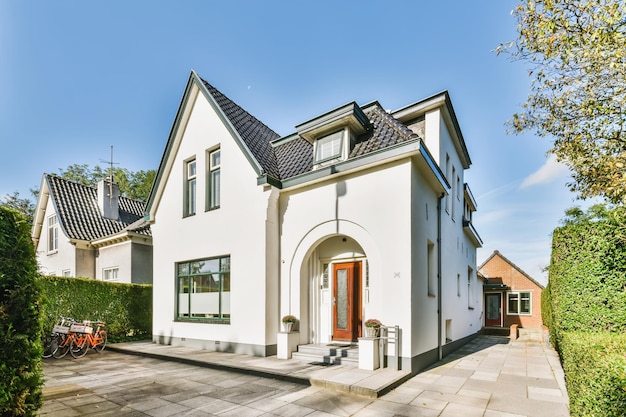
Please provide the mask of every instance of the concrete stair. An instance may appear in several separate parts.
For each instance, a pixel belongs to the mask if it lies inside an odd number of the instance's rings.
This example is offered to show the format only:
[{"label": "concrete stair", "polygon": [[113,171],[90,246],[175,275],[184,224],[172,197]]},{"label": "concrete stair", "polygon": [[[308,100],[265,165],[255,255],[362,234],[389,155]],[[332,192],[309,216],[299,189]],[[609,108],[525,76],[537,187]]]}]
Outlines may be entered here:
[{"label": "concrete stair", "polygon": [[298,345],[298,351],[292,354],[292,358],[310,363],[322,365],[342,365],[358,367],[359,362],[358,349],[358,343],[344,343],[336,342],[338,343]]}]

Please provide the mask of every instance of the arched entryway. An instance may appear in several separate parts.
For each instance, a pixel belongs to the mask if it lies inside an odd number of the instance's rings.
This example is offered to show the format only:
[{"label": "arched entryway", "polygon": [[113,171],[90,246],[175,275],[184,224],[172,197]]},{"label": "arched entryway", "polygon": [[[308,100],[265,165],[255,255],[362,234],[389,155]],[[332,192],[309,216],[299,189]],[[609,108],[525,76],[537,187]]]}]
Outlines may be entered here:
[{"label": "arched entryway", "polygon": [[320,225],[308,233],[301,241],[292,258],[289,270],[289,288],[282,287],[289,292],[289,299],[282,297],[283,303],[288,303],[291,311],[300,313],[300,343],[328,343],[334,341],[350,342],[356,341],[362,332],[362,323],[370,308],[372,295],[377,286],[374,278],[381,267],[376,246],[368,233],[361,227],[351,222],[343,221],[335,221],[330,224]]}]

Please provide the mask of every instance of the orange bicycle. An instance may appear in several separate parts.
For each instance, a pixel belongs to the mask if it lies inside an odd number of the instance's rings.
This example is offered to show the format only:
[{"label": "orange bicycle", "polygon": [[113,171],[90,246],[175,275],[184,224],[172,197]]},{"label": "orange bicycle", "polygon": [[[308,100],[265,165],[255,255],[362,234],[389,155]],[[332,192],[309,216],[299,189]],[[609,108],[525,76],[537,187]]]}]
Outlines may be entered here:
[{"label": "orange bicycle", "polygon": [[80,358],[86,355],[88,349],[91,348],[99,353],[105,348],[107,340],[107,333],[104,327],[105,323],[100,321],[92,322],[97,327],[94,332],[91,321],[85,320],[82,326],[73,325],[71,343],[69,350],[73,358]]}]

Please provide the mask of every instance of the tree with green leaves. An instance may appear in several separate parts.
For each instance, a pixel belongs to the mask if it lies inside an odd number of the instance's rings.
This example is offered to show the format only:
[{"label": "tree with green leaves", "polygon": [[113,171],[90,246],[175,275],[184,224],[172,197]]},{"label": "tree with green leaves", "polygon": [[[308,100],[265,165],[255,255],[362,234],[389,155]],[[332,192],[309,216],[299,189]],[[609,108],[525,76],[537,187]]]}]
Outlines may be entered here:
[{"label": "tree with green leaves", "polygon": [[1,416],[35,416],[41,404],[41,388],[43,384],[41,365],[42,353],[39,318],[40,314],[38,298],[39,292],[36,282],[37,274],[37,264],[32,240],[30,234],[30,225],[24,217],[16,211],[5,207],[0,207],[0,341],[0,412]]},{"label": "tree with green leaves", "polygon": [[568,186],[582,198],[598,196],[610,202],[622,204],[626,202],[626,3],[621,1],[603,0],[524,0],[512,12],[518,23],[519,36],[516,41],[498,46],[496,53],[508,52],[513,60],[521,61],[529,65],[528,73],[532,81],[528,98],[521,111],[508,122],[510,130],[517,133],[532,131],[541,136],[553,139],[552,153],[571,169],[573,180]]},{"label": "tree with green leaves", "polygon": [[[20,213],[24,215],[29,224],[32,224],[36,207],[34,202],[30,199],[21,197],[18,191],[15,191],[13,194],[7,195],[0,199],[0,206],[2,206],[13,209]],[[30,191],[35,195],[39,192]]]},{"label": "tree with green leaves", "polygon": [[119,185],[121,195],[128,198],[143,201],[147,201],[156,173],[154,170],[132,172],[124,168],[104,169],[97,165],[92,168],[87,164],[73,164],[64,169],[59,169],[59,177],[76,182],[87,186],[96,187],[99,181],[111,175],[111,170],[114,181]]}]

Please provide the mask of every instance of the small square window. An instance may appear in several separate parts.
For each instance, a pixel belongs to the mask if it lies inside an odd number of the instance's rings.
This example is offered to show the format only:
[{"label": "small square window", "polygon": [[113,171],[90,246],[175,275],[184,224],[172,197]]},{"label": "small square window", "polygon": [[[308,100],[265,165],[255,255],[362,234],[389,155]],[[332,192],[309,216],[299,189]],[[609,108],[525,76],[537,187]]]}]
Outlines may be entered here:
[{"label": "small square window", "polygon": [[116,268],[109,268],[103,269],[103,273],[102,277],[103,281],[118,281],[118,276],[119,268],[115,267]]},{"label": "small square window", "polygon": [[344,131],[342,130],[329,135],[328,135],[317,140],[315,144],[316,147],[315,152],[315,163],[321,163],[330,160],[339,158],[342,156],[343,142]]}]

